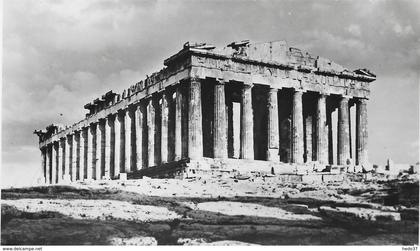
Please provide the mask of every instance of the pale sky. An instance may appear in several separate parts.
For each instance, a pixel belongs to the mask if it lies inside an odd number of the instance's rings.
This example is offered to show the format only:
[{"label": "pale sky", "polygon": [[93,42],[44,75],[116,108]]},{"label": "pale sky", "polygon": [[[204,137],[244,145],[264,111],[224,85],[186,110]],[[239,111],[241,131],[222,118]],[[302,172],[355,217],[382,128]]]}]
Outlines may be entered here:
[{"label": "pale sky", "polygon": [[367,68],[377,74],[377,80],[371,84],[371,100],[368,107],[369,121],[369,157],[372,163],[384,164],[389,156],[397,163],[417,163],[419,155],[419,133],[420,1],[368,1],[364,0],[338,1],[198,1],[70,0],[5,0],[3,4],[3,74],[2,97],[2,185],[20,185],[34,182],[39,174],[41,161],[37,135],[33,135],[34,129],[41,129],[54,122],[72,124],[84,118],[85,111],[82,106],[111,89],[119,92],[163,67],[163,60],[180,50],[186,41],[208,42],[217,46],[226,46],[229,42],[247,39],[258,42],[280,40],[286,40],[289,45],[330,59],[350,69]]}]

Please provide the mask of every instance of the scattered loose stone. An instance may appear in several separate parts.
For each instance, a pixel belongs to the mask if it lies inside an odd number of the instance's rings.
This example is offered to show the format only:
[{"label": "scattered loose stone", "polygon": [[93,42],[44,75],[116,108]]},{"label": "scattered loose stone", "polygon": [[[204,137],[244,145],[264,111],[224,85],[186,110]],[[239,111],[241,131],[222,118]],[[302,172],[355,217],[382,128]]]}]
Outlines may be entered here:
[{"label": "scattered loose stone", "polygon": [[372,221],[400,221],[401,217],[400,213],[392,212],[386,212],[374,209],[361,208],[357,207],[351,207],[347,208],[339,207],[334,208],[326,206],[321,206],[319,209],[320,212],[326,215],[337,219],[350,221],[356,219]]},{"label": "scattered loose stone", "polygon": [[141,236],[137,237],[127,238],[114,237],[110,239],[110,245],[129,246],[157,246],[158,243],[154,237],[150,237]]}]

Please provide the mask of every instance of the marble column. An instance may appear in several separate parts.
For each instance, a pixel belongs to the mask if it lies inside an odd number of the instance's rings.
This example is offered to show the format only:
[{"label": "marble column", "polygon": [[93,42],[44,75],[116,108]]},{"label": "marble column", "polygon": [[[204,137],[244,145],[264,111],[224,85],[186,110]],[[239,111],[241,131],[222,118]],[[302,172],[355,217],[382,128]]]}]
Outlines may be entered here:
[{"label": "marble column", "polygon": [[131,138],[132,128],[132,116],[129,109],[128,108],[123,112],[125,113],[124,118],[124,135],[125,139],[124,140],[125,144],[124,151],[124,167],[125,173],[129,173],[131,171],[131,167],[132,147],[132,142]]},{"label": "marble column", "polygon": [[244,84],[242,89],[241,112],[241,140],[240,159],[249,159],[254,160],[254,145],[253,120],[252,97],[252,85],[248,84]]},{"label": "marble column", "polygon": [[83,128],[80,133],[80,159],[79,176],[79,180],[83,181],[85,178],[85,173],[87,169],[87,147],[88,139],[87,141],[88,134],[87,129],[89,128]]},{"label": "marble column", "polygon": [[42,147],[44,148],[41,148],[41,179],[41,183],[43,184],[47,184],[46,173],[47,167],[46,169],[47,161],[46,163],[47,156],[46,158],[47,152],[47,147]]},{"label": "marble column", "polygon": [[306,147],[305,151],[306,161],[307,163],[312,161],[313,159],[312,138],[313,140],[313,120],[311,115],[308,115],[305,119],[305,136],[306,134],[305,141]]},{"label": "marble column", "polygon": [[226,111],[225,92],[225,88],[226,82],[223,80],[217,80],[214,86],[214,122],[213,143],[214,141],[213,150],[214,158],[228,158],[228,152],[227,145],[228,147],[227,138],[227,118]]},{"label": "marble column", "polygon": [[169,104],[168,98],[169,98],[165,93],[162,95],[161,102],[161,162],[163,163],[167,163],[168,161],[168,146],[169,120],[169,108],[168,104]]},{"label": "marble column", "polygon": [[304,143],[303,118],[303,108],[302,99],[303,91],[299,90],[295,90],[293,96],[292,119],[292,163],[296,163],[301,164],[303,163]]},{"label": "marble column", "polygon": [[327,164],[328,162],[328,144],[327,139],[328,141],[326,118],[326,97],[324,94],[320,94],[318,98],[317,106],[316,137],[316,160],[321,164]]},{"label": "marble column", "polygon": [[279,123],[278,95],[278,89],[274,88],[270,88],[268,94],[268,98],[267,102],[268,110],[267,137],[268,135],[267,144],[268,144],[267,151],[267,160],[272,161],[279,161]]},{"label": "marble column", "polygon": [[152,97],[148,100],[147,107],[147,123],[148,143],[148,150],[147,148],[148,154],[148,167],[156,166],[155,165],[155,110]]},{"label": "marble column", "polygon": [[65,164],[64,169],[63,178],[65,182],[69,182],[70,180],[70,171],[72,167],[71,150],[71,135],[67,135],[65,138]]},{"label": "marble column", "polygon": [[59,143],[59,152],[58,159],[59,157],[58,175],[58,182],[61,183],[62,183],[63,179],[63,169],[65,165],[65,142],[64,138],[61,138],[58,143]]},{"label": "marble column", "polygon": [[77,174],[78,166],[80,165],[78,153],[79,153],[79,133],[75,131],[72,136],[72,162],[71,177],[71,181],[73,182],[77,180]]},{"label": "marble column", "polygon": [[55,184],[57,183],[57,179],[58,161],[57,157],[58,155],[58,142],[53,142],[52,145],[52,158],[51,156],[52,162],[51,180],[51,184]]},{"label": "marble column", "polygon": [[102,157],[102,138],[101,136],[103,132],[100,132],[104,129],[102,129],[103,125],[103,121],[101,120],[96,124],[95,137],[95,175],[94,175],[96,180],[100,180],[101,179],[102,169],[103,158]]},{"label": "marble column", "polygon": [[176,161],[181,159],[182,157],[182,116],[183,98],[182,87],[179,83],[176,89],[175,112],[175,159]]},{"label": "marble column", "polygon": [[140,103],[139,103],[136,108],[135,113],[135,129],[136,137],[135,135],[136,143],[136,170],[142,170],[143,160],[142,156],[143,157],[142,153],[143,145],[143,118],[142,107]]},{"label": "marble column", "polygon": [[188,154],[189,158],[193,159],[197,159],[203,157],[202,124],[202,116],[201,93],[201,84],[200,79],[196,78],[190,78],[189,95],[188,118]]},{"label": "marble column", "polygon": [[103,179],[110,179],[112,174],[111,173],[111,168],[114,164],[112,163],[113,159],[112,152],[113,154],[111,143],[111,137],[113,122],[109,115],[105,121],[101,136],[102,142],[102,146],[104,149],[104,168]]},{"label": "marble column", "polygon": [[52,153],[53,149],[52,144],[48,144],[46,150],[47,148],[46,157],[46,182],[47,184],[51,184],[51,179],[52,161]]},{"label": "marble column", "polygon": [[356,165],[368,165],[369,161],[368,160],[368,133],[367,106],[368,100],[361,98],[357,100],[356,107]]},{"label": "marble column", "polygon": [[338,128],[337,133],[338,131],[337,142],[337,165],[347,165],[347,162],[350,158],[349,133],[349,122],[348,124],[349,116],[349,111],[348,107],[349,97],[342,96],[339,104],[338,117]]},{"label": "marble column", "polygon": [[121,140],[122,136],[122,130],[124,130],[123,125],[122,119],[119,113],[117,113],[116,115],[115,113],[114,126],[114,175],[113,173],[114,178],[118,178],[121,170],[121,160],[122,144]]},{"label": "marble column", "polygon": [[95,144],[94,143],[94,139],[95,133],[93,125],[92,124],[87,127],[87,152],[87,163],[86,174],[87,180],[91,180],[93,175],[94,163],[94,152],[93,148]]},{"label": "marble column", "polygon": [[327,140],[328,146],[328,163],[331,165],[335,164],[334,163],[334,148],[333,139],[332,120],[332,115],[333,109],[327,109],[327,126],[328,142]]}]

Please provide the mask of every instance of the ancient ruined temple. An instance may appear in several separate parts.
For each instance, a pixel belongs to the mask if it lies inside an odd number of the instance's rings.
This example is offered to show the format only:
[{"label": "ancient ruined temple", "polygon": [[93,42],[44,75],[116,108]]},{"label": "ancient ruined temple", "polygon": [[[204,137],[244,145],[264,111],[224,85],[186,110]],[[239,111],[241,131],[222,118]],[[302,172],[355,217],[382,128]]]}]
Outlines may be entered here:
[{"label": "ancient ruined temple", "polygon": [[[369,168],[367,149],[367,102],[370,94],[369,85],[377,77],[367,69],[349,70],[325,58],[313,56],[298,49],[289,47],[284,41],[258,43],[242,42],[233,42],[223,49],[203,43],[197,44],[186,43],[180,51],[164,61],[164,68],[118,94],[111,91],[83,106],[89,111],[84,119],[70,126],[49,125],[45,130],[34,131],[38,135],[41,153],[43,181],[49,184],[81,180],[149,177],[190,177],[218,173],[255,173],[272,175],[305,172],[357,171]],[[352,136],[350,107],[355,106],[356,133]],[[332,114],[338,109],[336,123],[333,123]]]}]

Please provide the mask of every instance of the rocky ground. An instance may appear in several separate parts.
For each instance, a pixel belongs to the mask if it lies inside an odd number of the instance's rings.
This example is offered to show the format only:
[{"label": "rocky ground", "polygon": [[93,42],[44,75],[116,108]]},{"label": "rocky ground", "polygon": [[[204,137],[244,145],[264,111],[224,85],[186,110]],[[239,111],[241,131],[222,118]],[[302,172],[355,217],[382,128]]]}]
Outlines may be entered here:
[{"label": "rocky ground", "polygon": [[414,175],[392,179],[376,176],[368,180],[365,175],[350,175],[344,182],[323,184],[309,184],[297,183],[279,184],[275,177],[207,179],[170,180],[152,179],[80,183],[66,186],[48,186],[8,189],[1,190],[1,212],[2,216],[1,237],[1,245],[222,245],[418,245],[418,183],[418,176]]}]

